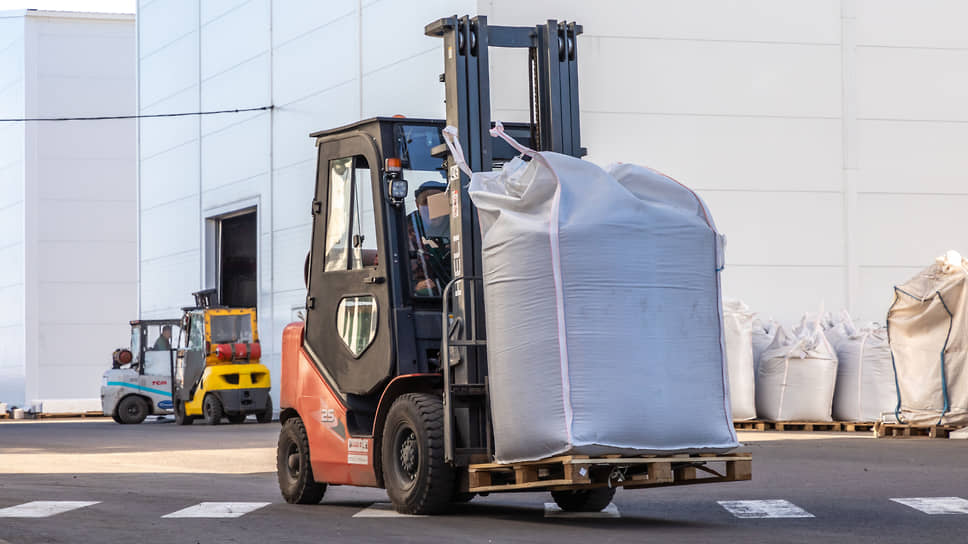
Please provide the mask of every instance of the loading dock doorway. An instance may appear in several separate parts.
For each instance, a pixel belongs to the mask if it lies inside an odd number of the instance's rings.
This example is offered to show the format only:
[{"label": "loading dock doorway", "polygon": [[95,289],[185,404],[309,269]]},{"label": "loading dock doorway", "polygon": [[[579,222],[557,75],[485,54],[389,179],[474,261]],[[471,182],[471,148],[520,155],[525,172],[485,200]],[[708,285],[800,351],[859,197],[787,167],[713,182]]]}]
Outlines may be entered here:
[{"label": "loading dock doorway", "polygon": [[258,300],[258,283],[257,279],[258,263],[258,227],[256,207],[213,218],[215,229],[215,278],[221,304],[231,307],[256,307]]}]

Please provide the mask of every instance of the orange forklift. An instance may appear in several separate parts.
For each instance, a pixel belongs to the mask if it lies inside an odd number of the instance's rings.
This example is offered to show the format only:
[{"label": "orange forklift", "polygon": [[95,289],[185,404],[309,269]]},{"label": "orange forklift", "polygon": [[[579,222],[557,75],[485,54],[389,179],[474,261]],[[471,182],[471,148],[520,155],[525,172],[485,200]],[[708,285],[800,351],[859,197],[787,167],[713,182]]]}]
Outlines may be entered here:
[{"label": "orange forklift", "polygon": [[283,332],[277,473],[282,494],[289,503],[319,503],[329,484],[385,488],[397,512],[435,515],[480,493],[547,490],[563,510],[596,511],[607,507],[617,487],[637,488],[750,479],[751,459],[747,454],[591,458],[566,456],[512,465],[495,464],[489,412],[480,233],[475,209],[467,194],[467,179],[448,152],[440,133],[446,125],[454,125],[472,171],[492,170],[518,154],[503,141],[490,139],[488,49],[496,46],[528,49],[532,122],[506,125],[508,134],[530,147],[581,157],[578,105],[577,42],[582,26],[550,20],[534,27],[489,26],[485,17],[452,17],[429,23],[424,33],[443,38],[447,120],[378,117],[313,134],[318,152],[311,249],[305,264],[306,321],[290,324]]}]

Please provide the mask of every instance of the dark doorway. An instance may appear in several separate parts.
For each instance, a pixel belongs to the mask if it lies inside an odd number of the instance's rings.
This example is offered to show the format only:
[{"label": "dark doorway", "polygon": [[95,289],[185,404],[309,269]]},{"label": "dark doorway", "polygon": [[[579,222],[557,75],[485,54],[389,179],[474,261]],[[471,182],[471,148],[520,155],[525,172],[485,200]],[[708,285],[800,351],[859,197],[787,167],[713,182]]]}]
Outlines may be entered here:
[{"label": "dark doorway", "polygon": [[240,214],[220,219],[218,223],[218,284],[221,304],[231,307],[256,307],[258,295],[257,272],[257,218],[255,209]]}]

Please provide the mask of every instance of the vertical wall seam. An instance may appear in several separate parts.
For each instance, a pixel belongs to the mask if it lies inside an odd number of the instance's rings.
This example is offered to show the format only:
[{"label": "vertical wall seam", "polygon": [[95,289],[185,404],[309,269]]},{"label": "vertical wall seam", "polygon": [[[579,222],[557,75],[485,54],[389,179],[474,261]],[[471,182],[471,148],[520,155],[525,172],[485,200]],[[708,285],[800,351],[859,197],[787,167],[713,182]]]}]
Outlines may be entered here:
[{"label": "vertical wall seam", "polygon": [[[136,277],[136,314],[139,319],[143,319],[142,310],[142,225],[141,202],[141,175],[142,171],[141,150],[142,122],[140,116],[136,121],[136,137],[135,141],[136,153],[136,181],[135,186],[136,196],[135,200],[136,212],[136,234],[137,238],[136,251],[137,264]],[[141,98],[140,94],[141,82],[141,49],[140,45],[141,39],[141,19],[138,15],[139,8],[136,4],[135,23],[135,47],[136,57],[135,78],[136,106],[135,111],[137,115],[141,115]]]},{"label": "vertical wall seam", "polygon": [[857,176],[858,172],[857,139],[856,38],[856,0],[841,0],[842,123],[843,201],[845,267],[846,277],[845,293],[847,308],[855,308],[859,302],[859,267],[857,253]]},{"label": "vertical wall seam", "polygon": [[358,0],[357,7],[357,45],[358,71],[357,75],[358,87],[358,101],[359,113],[358,118],[362,119],[364,114],[363,99],[363,84],[362,80],[363,74],[363,36],[362,32],[363,20],[363,16],[362,12],[363,6],[363,0]]},{"label": "vertical wall seam", "polygon": [[[198,201],[199,239],[199,289],[206,288],[206,248],[205,244],[206,222],[202,205],[203,184],[202,177],[203,150],[202,145],[202,118],[200,114],[197,118],[198,164],[198,189],[197,193]],[[202,111],[202,35],[201,12],[201,0],[195,0],[197,20],[196,18],[197,48],[197,81],[198,111]]]}]

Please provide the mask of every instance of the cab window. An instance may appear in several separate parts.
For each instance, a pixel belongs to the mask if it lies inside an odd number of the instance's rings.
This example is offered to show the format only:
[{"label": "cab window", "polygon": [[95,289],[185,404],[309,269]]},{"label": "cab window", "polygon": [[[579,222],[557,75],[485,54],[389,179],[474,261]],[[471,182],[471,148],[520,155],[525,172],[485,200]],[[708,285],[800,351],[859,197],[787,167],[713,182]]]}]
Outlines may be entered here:
[{"label": "cab window", "polygon": [[377,266],[377,244],[372,189],[371,173],[367,162],[362,155],[331,160],[329,164],[329,186],[324,271],[328,272],[358,269]]},{"label": "cab window", "polygon": [[232,315],[212,315],[210,319],[211,325],[211,342],[214,344],[229,343],[247,343],[253,341],[252,326],[252,320],[250,314],[236,314]]},{"label": "cab window", "polygon": [[188,338],[188,344],[187,348],[190,350],[203,350],[205,342],[204,327],[204,316],[201,314],[191,314],[190,330]]}]

